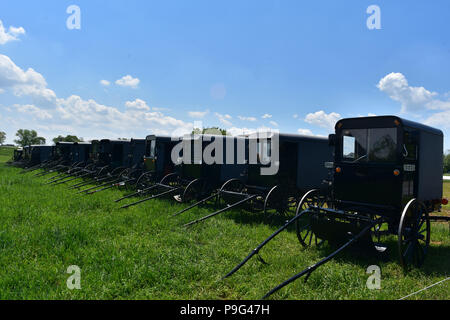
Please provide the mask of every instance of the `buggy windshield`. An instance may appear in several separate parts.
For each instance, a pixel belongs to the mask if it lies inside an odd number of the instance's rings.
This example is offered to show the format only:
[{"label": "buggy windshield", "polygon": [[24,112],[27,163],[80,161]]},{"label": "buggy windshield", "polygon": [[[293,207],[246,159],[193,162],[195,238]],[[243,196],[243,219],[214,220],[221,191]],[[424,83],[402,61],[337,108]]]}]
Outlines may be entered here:
[{"label": "buggy windshield", "polygon": [[371,128],[369,129],[344,129],[342,132],[342,161],[354,163],[361,162],[395,162],[397,158],[397,128]]}]

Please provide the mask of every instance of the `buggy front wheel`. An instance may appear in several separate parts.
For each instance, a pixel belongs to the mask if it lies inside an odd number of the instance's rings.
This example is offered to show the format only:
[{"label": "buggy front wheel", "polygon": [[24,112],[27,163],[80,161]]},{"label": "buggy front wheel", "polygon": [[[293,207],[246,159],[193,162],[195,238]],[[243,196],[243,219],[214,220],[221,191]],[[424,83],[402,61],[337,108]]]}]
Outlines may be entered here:
[{"label": "buggy front wheel", "polygon": [[[306,248],[314,244],[317,246],[321,246],[325,240],[319,238],[312,230],[312,212],[304,213],[304,216],[296,220],[296,231],[298,239],[301,245]],[[319,190],[315,189],[312,189],[305,194],[300,201],[297,207],[296,216],[300,214],[304,211],[311,207],[320,207],[324,204],[321,198]]]},{"label": "buggy front wheel", "polygon": [[427,253],[430,241],[430,219],[425,205],[420,201],[416,199],[411,199],[403,210],[398,231],[398,246],[400,262],[406,272],[411,266],[420,267],[423,263]]}]

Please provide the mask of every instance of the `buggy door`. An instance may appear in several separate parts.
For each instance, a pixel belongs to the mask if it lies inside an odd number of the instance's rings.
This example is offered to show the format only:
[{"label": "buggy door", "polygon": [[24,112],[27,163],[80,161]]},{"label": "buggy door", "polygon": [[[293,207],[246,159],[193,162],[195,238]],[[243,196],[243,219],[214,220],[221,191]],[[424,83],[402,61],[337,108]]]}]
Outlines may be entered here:
[{"label": "buggy door", "polygon": [[399,148],[397,142],[399,128],[364,128],[362,129],[343,129],[340,138],[337,151],[340,156],[338,166],[341,170],[335,173],[334,186],[336,198],[343,201],[356,203],[377,205],[382,206],[398,206],[401,183],[401,177],[394,174],[395,170],[401,169],[401,162],[398,155]]},{"label": "buggy door", "polygon": [[405,128],[403,136],[402,154],[404,159],[402,179],[402,204],[405,205],[417,194],[417,171],[418,147],[418,132],[411,130]]}]

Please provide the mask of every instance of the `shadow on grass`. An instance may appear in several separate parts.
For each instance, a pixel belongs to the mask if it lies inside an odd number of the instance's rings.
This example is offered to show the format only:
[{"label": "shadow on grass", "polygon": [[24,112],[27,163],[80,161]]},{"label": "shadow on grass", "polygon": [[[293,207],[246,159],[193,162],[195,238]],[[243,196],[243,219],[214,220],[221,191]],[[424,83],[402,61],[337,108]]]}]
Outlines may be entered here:
[{"label": "shadow on grass", "polygon": [[[392,262],[400,264],[397,243],[395,236],[391,236],[391,238],[383,243],[388,247],[385,251],[380,253],[373,248],[369,247],[365,244],[355,244],[349,247],[334,258],[333,260],[339,263],[349,263],[365,270],[369,265],[378,265],[381,263],[387,263]],[[430,276],[444,276],[448,275],[450,264],[450,246],[446,245],[430,245],[424,264],[419,268],[414,268],[405,272],[405,276],[409,272],[416,270],[425,275]],[[333,253],[338,247],[327,243],[320,248],[312,248],[308,250],[318,250],[320,254],[320,259],[322,259]]]}]

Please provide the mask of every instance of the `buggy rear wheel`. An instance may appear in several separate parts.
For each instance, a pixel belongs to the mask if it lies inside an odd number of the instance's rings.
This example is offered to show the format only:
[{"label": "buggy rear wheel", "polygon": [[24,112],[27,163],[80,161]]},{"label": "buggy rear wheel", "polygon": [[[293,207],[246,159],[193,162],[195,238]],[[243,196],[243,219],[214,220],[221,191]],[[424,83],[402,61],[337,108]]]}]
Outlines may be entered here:
[{"label": "buggy rear wheel", "polygon": [[[314,243],[316,246],[320,246],[323,244],[324,240],[317,237],[317,235],[313,232],[312,227],[312,213],[306,213],[305,216],[300,218],[296,220],[296,231],[298,239],[301,245],[306,248],[310,246]],[[303,196],[298,205],[296,212],[296,216],[300,214],[304,211],[311,207],[321,207],[324,205],[324,201],[320,197],[319,190],[314,189],[309,191]]]},{"label": "buggy rear wheel", "polygon": [[427,253],[430,241],[430,219],[425,205],[420,201],[416,199],[412,199],[404,208],[400,221],[398,233],[398,244],[399,256],[401,264],[406,271],[412,266],[419,267],[423,264]]},{"label": "buggy rear wheel", "polygon": [[245,195],[243,195],[243,190],[245,189],[245,185],[240,179],[234,178],[233,178],[224,183],[219,191],[220,197],[224,201],[226,205],[231,205],[234,203],[243,199]]},{"label": "buggy rear wheel", "polygon": [[277,213],[283,216],[288,216],[290,211],[294,208],[295,211],[295,204],[296,200],[288,196],[286,190],[282,190],[282,188],[278,185],[270,190],[265,199],[264,204],[264,214],[270,216],[271,216]]},{"label": "buggy rear wheel", "polygon": [[202,194],[204,181],[201,179],[196,179],[192,181],[186,186],[186,187],[183,192],[182,197],[176,197],[175,195],[175,200],[179,201],[180,202],[185,203],[195,199],[198,199]]},{"label": "buggy rear wheel", "polygon": [[154,183],[154,173],[149,171],[142,174],[141,175],[138,179],[136,183],[136,189],[143,189],[148,187]]},{"label": "buggy rear wheel", "polygon": [[170,173],[163,177],[161,181],[160,182],[161,185],[171,186],[174,187],[179,185],[179,177],[178,173]]}]

